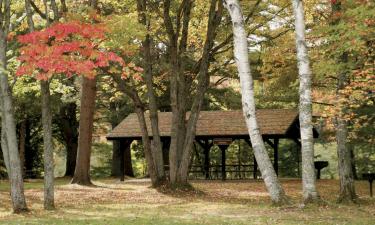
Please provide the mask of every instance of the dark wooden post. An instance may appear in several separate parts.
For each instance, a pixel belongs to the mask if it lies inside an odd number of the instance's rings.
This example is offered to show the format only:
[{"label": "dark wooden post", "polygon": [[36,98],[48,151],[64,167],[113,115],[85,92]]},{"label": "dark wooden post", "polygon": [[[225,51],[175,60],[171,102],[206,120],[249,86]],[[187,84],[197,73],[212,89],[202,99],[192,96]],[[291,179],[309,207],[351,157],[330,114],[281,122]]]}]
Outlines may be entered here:
[{"label": "dark wooden post", "polygon": [[120,180],[123,181],[125,180],[125,175],[129,176],[134,177],[134,174],[132,166],[131,157],[131,151],[130,146],[132,141],[130,140],[120,140]]},{"label": "dark wooden post", "polygon": [[273,162],[274,169],[277,175],[278,175],[278,150],[279,140],[278,138],[274,138],[274,142],[273,142],[268,139],[265,140],[266,144],[267,143],[273,148],[274,152],[274,164]]},{"label": "dark wooden post", "polygon": [[197,140],[197,143],[203,148],[204,152],[204,158],[203,167],[204,171],[205,179],[210,179],[210,150],[213,145],[213,140],[211,143],[210,140],[206,139],[207,140]]},{"label": "dark wooden post", "polygon": [[205,175],[205,179],[209,179],[210,177],[210,170],[209,172],[210,166],[210,148],[205,148],[204,151],[204,167]]},{"label": "dark wooden post", "polygon": [[255,156],[253,156],[254,165],[253,166],[253,179],[257,179],[257,172],[258,168],[257,163]]},{"label": "dark wooden post", "polygon": [[301,144],[299,140],[297,139],[293,139],[293,140],[297,145],[296,151],[297,163],[297,171],[299,177],[301,173],[300,172],[300,158]]},{"label": "dark wooden post", "polygon": [[278,163],[278,152],[279,140],[280,139],[276,138],[274,140],[274,168],[277,175],[279,174],[278,172],[279,168]]},{"label": "dark wooden post", "polygon": [[124,181],[125,179],[125,149],[123,145],[124,145],[124,141],[122,139],[120,142],[120,181]]},{"label": "dark wooden post", "polygon": [[[253,156],[253,164],[254,162],[253,167],[253,179],[257,179],[257,173],[258,167],[256,159],[255,154]],[[245,139],[245,141],[249,146],[252,150],[252,144],[250,140],[249,139]]]},{"label": "dark wooden post", "polygon": [[218,146],[221,150],[221,165],[222,179],[223,181],[226,180],[226,150],[228,146],[229,145],[218,145]]}]

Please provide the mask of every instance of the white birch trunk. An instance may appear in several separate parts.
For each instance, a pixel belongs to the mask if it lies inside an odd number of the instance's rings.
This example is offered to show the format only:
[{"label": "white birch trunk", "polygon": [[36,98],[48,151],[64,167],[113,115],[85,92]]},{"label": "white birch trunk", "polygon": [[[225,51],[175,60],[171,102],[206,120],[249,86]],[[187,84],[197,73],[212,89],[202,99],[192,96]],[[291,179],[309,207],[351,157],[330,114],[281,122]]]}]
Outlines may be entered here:
[{"label": "white birch trunk", "polygon": [[242,11],[240,6],[238,0],[225,0],[224,5],[227,9],[232,20],[234,39],[234,55],[238,70],[240,79],[242,96],[242,107],[254,152],[261,173],[270,196],[273,203],[278,204],[284,204],[290,202],[286,196],[284,191],[279,182],[276,174],[266,150],[257,122],[253,85],[253,81],[251,73],[248,55],[247,33],[244,27],[244,23]]},{"label": "white birch trunk", "polygon": [[302,0],[293,0],[293,6],[295,18],[295,29],[297,56],[299,75],[300,82],[299,91],[299,113],[302,159],[302,172],[303,194],[303,200],[305,204],[318,200],[319,198],[315,183],[316,177],[315,175],[314,158],[313,127],[312,122],[312,93],[311,88],[312,78],[305,36],[305,31],[304,10]]}]

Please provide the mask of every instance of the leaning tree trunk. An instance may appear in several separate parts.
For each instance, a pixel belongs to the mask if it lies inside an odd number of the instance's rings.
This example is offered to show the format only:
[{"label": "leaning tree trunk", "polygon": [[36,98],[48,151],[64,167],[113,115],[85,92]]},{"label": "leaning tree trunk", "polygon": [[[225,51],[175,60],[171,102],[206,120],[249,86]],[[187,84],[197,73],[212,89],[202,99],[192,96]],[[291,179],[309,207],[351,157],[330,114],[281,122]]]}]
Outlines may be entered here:
[{"label": "leaning tree trunk", "polygon": [[[142,44],[144,63],[145,72],[144,72],[146,87],[147,85],[147,94],[149,102],[149,117],[150,117],[153,140],[151,143],[151,147],[155,164],[157,171],[157,176],[159,180],[159,183],[163,183],[166,179],[164,168],[163,154],[159,128],[158,113],[158,108],[153,83],[153,74],[152,67],[153,63],[152,52],[152,41],[151,37],[148,33],[145,39]],[[147,0],[137,0],[137,8],[139,15],[139,21],[149,29],[150,29],[150,22],[147,16]]]},{"label": "leaning tree trunk", "polygon": [[156,167],[151,150],[151,145],[144,113],[144,106],[137,92],[132,88],[127,86],[125,81],[119,76],[113,76],[113,78],[118,85],[118,88],[125,94],[131,98],[134,104],[135,108],[135,112],[137,116],[141,131],[142,135],[142,142],[147,165],[148,173],[151,179],[152,185],[154,187],[160,186],[159,179],[158,179]]},{"label": "leaning tree trunk", "polygon": [[75,183],[83,185],[91,185],[90,174],[89,175],[90,167],[90,162],[92,142],[93,126],[94,114],[95,110],[96,88],[96,78],[90,79],[83,76],[82,86],[81,103],[80,114],[79,131],[78,146],[77,159],[74,176],[71,183]]},{"label": "leaning tree trunk", "polygon": [[254,96],[253,81],[250,69],[248,54],[247,34],[244,27],[244,23],[242,11],[238,0],[225,0],[224,5],[227,9],[232,20],[234,39],[234,55],[240,78],[242,97],[242,107],[254,152],[259,168],[272,201],[275,204],[283,204],[288,203],[288,199],[284,191],[279,182],[276,174],[266,150],[262,137],[260,133],[258,123],[257,125],[255,102]]},{"label": "leaning tree trunk", "polygon": [[296,47],[300,82],[299,91],[300,98],[299,99],[299,112],[300,130],[301,140],[302,162],[302,172],[303,194],[303,199],[305,204],[318,200],[319,198],[315,183],[314,150],[313,130],[312,119],[312,92],[311,88],[312,78],[309,59],[307,50],[307,46],[305,38],[305,31],[304,10],[302,0],[293,0],[293,6],[295,18]]},{"label": "leaning tree trunk", "polygon": [[211,0],[209,15],[208,25],[205,43],[201,60],[198,77],[198,83],[197,92],[194,98],[186,128],[185,136],[182,155],[180,164],[178,170],[178,182],[182,184],[187,184],[191,161],[192,157],[192,153],[196,132],[196,126],[202,106],[205,94],[208,88],[209,84],[209,70],[210,64],[211,52],[217,32],[217,28],[221,22],[223,7],[222,0]]},{"label": "leaning tree trunk", "polygon": [[8,81],[7,62],[6,54],[7,50],[7,38],[10,21],[10,0],[4,1],[5,7],[0,10],[4,10],[1,14],[3,22],[0,32],[0,93],[2,100],[2,120],[4,120],[2,130],[5,134],[6,142],[5,150],[8,150],[9,162],[9,169],[8,173],[11,185],[11,195],[14,213],[18,213],[27,210],[26,202],[24,194],[24,187],[20,159],[18,149],[18,144],[16,132],[16,128],[13,107],[13,102]]},{"label": "leaning tree trunk", "polygon": [[146,35],[146,39],[143,43],[145,61],[146,65],[145,66],[145,78],[147,89],[147,94],[149,101],[149,103],[151,127],[153,138],[151,143],[153,155],[155,161],[155,165],[157,170],[157,175],[160,183],[164,182],[166,178],[165,175],[163,157],[162,147],[159,129],[158,113],[158,109],[156,101],[156,96],[153,85],[152,63],[151,48],[151,39],[150,35]]},{"label": "leaning tree trunk", "polygon": [[47,210],[51,210],[55,208],[54,203],[54,160],[53,153],[52,130],[52,114],[50,106],[50,92],[49,81],[41,81],[41,86],[42,108],[42,123],[43,127],[44,159],[44,208]]}]

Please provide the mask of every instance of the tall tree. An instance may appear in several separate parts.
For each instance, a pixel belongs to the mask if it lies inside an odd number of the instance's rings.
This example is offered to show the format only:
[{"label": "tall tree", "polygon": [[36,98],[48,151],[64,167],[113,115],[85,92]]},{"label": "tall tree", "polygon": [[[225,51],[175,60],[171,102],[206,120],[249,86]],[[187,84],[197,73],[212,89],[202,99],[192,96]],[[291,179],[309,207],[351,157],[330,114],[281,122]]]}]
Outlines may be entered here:
[{"label": "tall tree", "polygon": [[[158,118],[158,109],[154,87],[153,82],[153,69],[152,46],[152,40],[151,35],[147,32],[145,39],[142,43],[145,81],[147,88],[147,94],[149,102],[149,115],[151,123],[152,137],[151,147],[155,164],[157,170],[158,182],[163,183],[166,179],[165,175],[163,158],[162,145],[160,137],[159,125]],[[148,0],[137,0],[137,7],[139,18],[140,23],[144,25],[147,28],[148,32],[151,28],[150,20],[147,18],[147,14]]]},{"label": "tall tree", "polygon": [[315,177],[314,156],[314,142],[313,135],[312,112],[312,78],[310,66],[310,62],[307,49],[307,45],[305,37],[305,26],[303,2],[300,0],[293,0],[293,5],[295,20],[295,25],[296,43],[299,78],[300,82],[299,91],[300,96],[299,99],[299,112],[300,132],[301,140],[302,162],[302,173],[303,195],[303,199],[305,204],[315,201],[319,198],[315,183],[316,175]]},{"label": "tall tree", "polygon": [[[42,103],[42,114],[43,136],[43,144],[44,178],[44,208],[47,210],[51,210],[55,208],[54,203],[54,165],[52,131],[52,116],[50,100],[50,89],[49,80],[41,80],[40,83]],[[32,16],[32,11],[31,7],[30,0],[25,0],[25,7],[27,16],[27,20],[30,33],[35,31],[34,24]],[[45,14],[49,15],[49,6],[47,0],[43,1],[45,8]],[[51,21],[48,16],[46,17],[47,25],[48,27]],[[57,18],[56,13],[58,12],[53,12],[55,13],[54,18]],[[51,5],[53,5],[54,0],[51,0]]]},{"label": "tall tree", "polygon": [[206,36],[201,57],[193,67],[192,74],[196,74],[196,85],[195,94],[192,98],[192,105],[190,109],[190,114],[186,121],[186,117],[188,98],[187,91],[192,91],[193,80],[188,76],[187,65],[188,59],[187,54],[188,38],[191,16],[191,12],[193,5],[193,1],[189,0],[182,1],[178,8],[177,17],[174,25],[171,14],[171,0],[163,0],[163,19],[168,38],[168,58],[170,82],[170,95],[172,114],[171,142],[169,151],[170,181],[173,184],[187,184],[190,161],[192,153],[196,124],[198,120],[204,97],[208,87],[209,81],[209,72],[210,60],[212,57],[212,50],[217,32],[217,29],[221,22],[222,10],[223,6],[221,0],[211,0],[209,4],[209,9],[208,24],[206,32]]},{"label": "tall tree", "polygon": [[[16,214],[27,210],[26,202],[24,194],[24,186],[21,166],[18,148],[18,143],[17,139],[12,96],[10,87],[8,81],[7,60],[7,56],[6,56],[8,44],[7,39],[9,34],[11,9],[9,0],[0,1],[0,8],[1,12],[0,17],[0,86],[1,101],[2,121],[2,147],[3,151],[9,151],[3,156],[8,156],[9,162],[8,174],[11,185],[11,194],[13,209]],[[3,136],[5,133],[5,139]]]},{"label": "tall tree", "polygon": [[[349,85],[349,71],[342,70],[337,76],[336,95],[336,104],[338,107],[339,111],[336,115],[334,121],[336,132],[337,151],[338,159],[338,165],[340,185],[340,191],[339,195],[338,202],[356,202],[357,196],[355,190],[353,170],[351,164],[351,156],[348,138],[348,122],[345,117],[347,113],[347,106],[341,103],[340,104],[340,99],[346,98],[343,94],[344,89]],[[332,25],[338,25],[340,22],[342,13],[342,2],[339,0],[332,0]],[[349,58],[348,52],[344,51],[339,58],[335,59],[341,64],[348,64]]]},{"label": "tall tree", "polygon": [[[97,79],[96,77],[90,78],[82,77],[82,83],[80,111],[79,133],[78,142],[77,158],[75,170],[73,178],[71,183],[75,183],[83,185],[91,185],[90,172],[90,163],[92,143],[93,126],[94,120],[95,106],[96,94],[97,86],[96,88]],[[90,0],[89,5],[92,9],[97,10],[97,0]]]},{"label": "tall tree", "polygon": [[256,117],[256,112],[254,94],[254,86],[250,68],[248,52],[248,42],[247,44],[248,37],[244,27],[244,21],[241,7],[238,0],[224,0],[224,4],[230,15],[233,27],[234,49],[234,55],[238,70],[241,84],[242,104],[243,111],[250,137],[256,159],[266,186],[271,198],[272,202],[276,204],[284,204],[289,202],[289,201],[278,179],[267,152],[260,132]]}]

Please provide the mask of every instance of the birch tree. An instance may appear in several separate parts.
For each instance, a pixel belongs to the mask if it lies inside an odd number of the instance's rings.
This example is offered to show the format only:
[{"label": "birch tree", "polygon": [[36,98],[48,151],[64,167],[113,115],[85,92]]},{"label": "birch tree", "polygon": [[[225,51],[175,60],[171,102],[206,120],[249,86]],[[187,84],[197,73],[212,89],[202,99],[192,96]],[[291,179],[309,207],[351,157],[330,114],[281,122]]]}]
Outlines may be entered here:
[{"label": "birch tree", "polygon": [[249,63],[248,50],[247,33],[244,26],[244,21],[241,7],[238,0],[224,0],[224,6],[228,11],[231,18],[233,27],[234,49],[234,55],[238,70],[240,79],[242,98],[242,107],[252,145],[254,150],[254,154],[267,189],[274,204],[285,204],[289,202],[289,200],[284,191],[278,179],[267,152],[260,132],[256,117],[256,111],[254,93],[254,86]]},{"label": "birch tree", "polygon": [[314,152],[313,127],[312,122],[312,92],[311,88],[312,78],[305,36],[304,6],[301,0],[293,0],[293,7],[295,19],[295,31],[297,55],[298,68],[300,84],[299,87],[299,112],[300,132],[301,140],[302,162],[302,173],[303,195],[303,200],[305,204],[319,199],[319,195],[316,189],[315,181]]},{"label": "birch tree", "polygon": [[2,147],[3,151],[7,151],[4,158],[8,159],[8,176],[10,180],[11,188],[11,195],[13,210],[16,214],[27,210],[26,202],[24,194],[24,186],[20,158],[18,150],[18,143],[17,139],[13,103],[10,86],[8,82],[7,63],[7,59],[6,55],[7,49],[7,37],[9,32],[10,22],[10,0],[6,0],[0,2],[0,54],[0,90],[2,117]]}]

